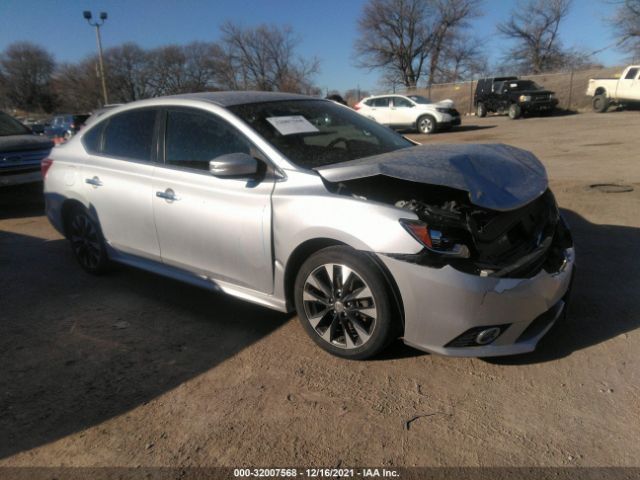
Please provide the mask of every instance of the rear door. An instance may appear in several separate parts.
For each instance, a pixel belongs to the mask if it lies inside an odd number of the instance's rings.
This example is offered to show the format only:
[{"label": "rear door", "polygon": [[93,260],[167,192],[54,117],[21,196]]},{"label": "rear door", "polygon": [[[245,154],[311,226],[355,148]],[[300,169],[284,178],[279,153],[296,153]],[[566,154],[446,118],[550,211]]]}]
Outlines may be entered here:
[{"label": "rear door", "polygon": [[377,97],[379,98],[374,98],[369,101],[370,108],[368,113],[370,117],[377,121],[377,122],[385,125],[389,125],[390,119],[389,113],[390,111],[390,97]]},{"label": "rear door", "polygon": [[83,138],[83,142],[90,155],[83,167],[82,177],[89,201],[91,213],[97,218],[107,243],[118,251],[156,260],[160,260],[160,252],[153,218],[152,201],[152,182],[155,156],[156,118],[159,114],[159,110],[155,108],[143,108],[124,112],[115,115],[91,128]]},{"label": "rear door", "polygon": [[166,110],[162,146],[165,162],[156,169],[153,185],[153,209],[163,262],[215,280],[221,280],[269,294],[273,287],[273,265],[271,251],[271,196],[275,179],[219,178],[209,174],[209,161],[223,154],[243,152],[250,154],[255,152],[253,145],[245,136],[223,118],[207,111],[190,108],[171,108]]}]

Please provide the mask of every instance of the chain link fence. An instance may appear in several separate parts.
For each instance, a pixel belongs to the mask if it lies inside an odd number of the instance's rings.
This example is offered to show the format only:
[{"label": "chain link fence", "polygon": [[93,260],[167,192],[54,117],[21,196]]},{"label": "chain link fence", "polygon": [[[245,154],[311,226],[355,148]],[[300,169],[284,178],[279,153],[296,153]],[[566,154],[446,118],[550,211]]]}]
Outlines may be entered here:
[{"label": "chain link fence", "polygon": [[[591,109],[591,98],[585,95],[588,84],[589,78],[612,78],[620,75],[625,67],[612,67],[608,68],[596,68],[556,73],[551,73],[536,75],[523,75],[519,78],[532,80],[546,89],[555,92],[559,101],[558,108],[578,111]],[[457,109],[463,114],[469,114],[474,113],[473,96],[477,80],[457,83],[435,84],[430,87],[396,91],[399,93],[412,93],[426,96],[434,101],[449,99],[453,100]]]}]

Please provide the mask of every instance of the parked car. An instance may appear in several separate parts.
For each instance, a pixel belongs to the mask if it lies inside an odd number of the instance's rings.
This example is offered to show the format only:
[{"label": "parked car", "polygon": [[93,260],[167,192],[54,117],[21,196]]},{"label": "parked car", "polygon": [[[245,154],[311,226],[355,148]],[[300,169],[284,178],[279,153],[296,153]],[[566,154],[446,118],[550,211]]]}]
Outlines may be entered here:
[{"label": "parked car", "polygon": [[285,312],[296,310],[304,329],[319,346],[338,356],[355,359],[373,356],[399,335],[408,344],[426,351],[459,356],[493,356],[530,352],[564,311],[573,270],[574,257],[571,236],[550,192],[544,167],[532,153],[504,145],[414,145],[395,132],[329,100],[276,92],[214,92],[149,99],[113,109],[44,159],[46,212],[53,226],[70,240],[71,247],[82,268],[91,273],[103,273],[112,261],[128,264]]},{"label": "parked car", "polygon": [[50,125],[44,129],[44,134],[50,138],[63,138],[67,140],[77,133],[89,117],[87,114],[63,114],[54,116]]},{"label": "parked car", "polygon": [[514,77],[496,77],[494,78],[484,78],[477,81],[474,97],[474,104],[477,117],[485,117],[488,112],[507,113],[512,120],[531,113],[542,114],[551,114],[558,105],[558,101],[553,91],[546,90],[531,80],[525,80]]},{"label": "parked car", "polygon": [[418,95],[384,95],[367,97],[353,107],[359,113],[382,124],[395,129],[413,129],[426,134],[434,133],[440,130],[446,130],[461,124],[460,114],[453,106],[453,102],[449,100],[433,103],[425,97]]},{"label": "parked car", "polygon": [[34,135],[30,129],[6,113],[0,112],[0,186],[8,186],[36,182],[41,180],[40,167],[41,160],[49,154],[53,144],[50,140],[42,136]]},{"label": "parked car", "polygon": [[586,95],[593,97],[592,103],[594,111],[601,113],[606,112],[610,105],[615,104],[619,105],[634,104],[640,103],[640,65],[627,66],[620,78],[604,79],[590,79],[586,93]]}]

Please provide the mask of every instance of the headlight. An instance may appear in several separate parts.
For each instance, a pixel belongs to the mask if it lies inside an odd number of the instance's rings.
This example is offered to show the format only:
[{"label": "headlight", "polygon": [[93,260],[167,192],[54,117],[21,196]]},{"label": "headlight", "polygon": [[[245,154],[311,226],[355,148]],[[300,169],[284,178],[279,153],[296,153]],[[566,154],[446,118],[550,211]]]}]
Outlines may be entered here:
[{"label": "headlight", "polygon": [[469,248],[465,245],[451,242],[446,237],[442,231],[431,228],[426,224],[420,221],[405,219],[401,219],[399,223],[420,243],[428,250],[437,254],[450,257],[469,258],[470,254]]},{"label": "headlight", "polygon": [[530,102],[532,97],[529,95],[522,95],[519,97],[519,101],[522,102]]},{"label": "headlight", "polygon": [[447,108],[436,108],[436,112],[437,111],[441,113],[449,113],[449,109]]},{"label": "headlight", "polygon": [[549,95],[549,99],[555,99],[556,97],[557,96],[553,93],[552,93],[550,94]]}]

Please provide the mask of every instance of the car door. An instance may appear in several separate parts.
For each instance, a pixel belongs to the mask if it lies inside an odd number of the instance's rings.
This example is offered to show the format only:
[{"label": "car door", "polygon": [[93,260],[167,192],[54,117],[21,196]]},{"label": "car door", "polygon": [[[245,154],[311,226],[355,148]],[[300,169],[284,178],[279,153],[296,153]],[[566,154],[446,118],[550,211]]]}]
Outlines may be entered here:
[{"label": "car door", "polygon": [[619,79],[616,94],[617,98],[622,101],[627,100],[640,100],[640,80],[638,80],[640,73],[640,68],[633,67],[628,70],[624,76],[625,77]]},{"label": "car door", "polygon": [[385,125],[389,125],[390,97],[379,97],[371,99],[369,104],[370,108],[368,113],[370,117],[377,121],[377,122]]},{"label": "car door", "polygon": [[269,294],[273,288],[273,266],[271,252],[271,196],[274,186],[274,179],[218,178],[209,173],[209,161],[221,155],[240,152],[255,153],[254,147],[243,134],[221,117],[203,110],[180,108],[166,109],[161,146],[165,163],[155,170],[153,208],[163,263],[214,279],[220,280]]},{"label": "car door", "polygon": [[154,224],[152,204],[152,182],[155,156],[154,151],[156,120],[160,110],[153,108],[143,108],[119,113],[95,125],[82,138],[89,155],[82,169],[82,179],[91,211],[97,219],[107,243],[117,251],[160,261],[160,251]]},{"label": "car door", "polygon": [[409,100],[403,97],[392,97],[392,102],[389,111],[389,124],[395,126],[407,126],[414,125],[417,119],[415,105]]}]

